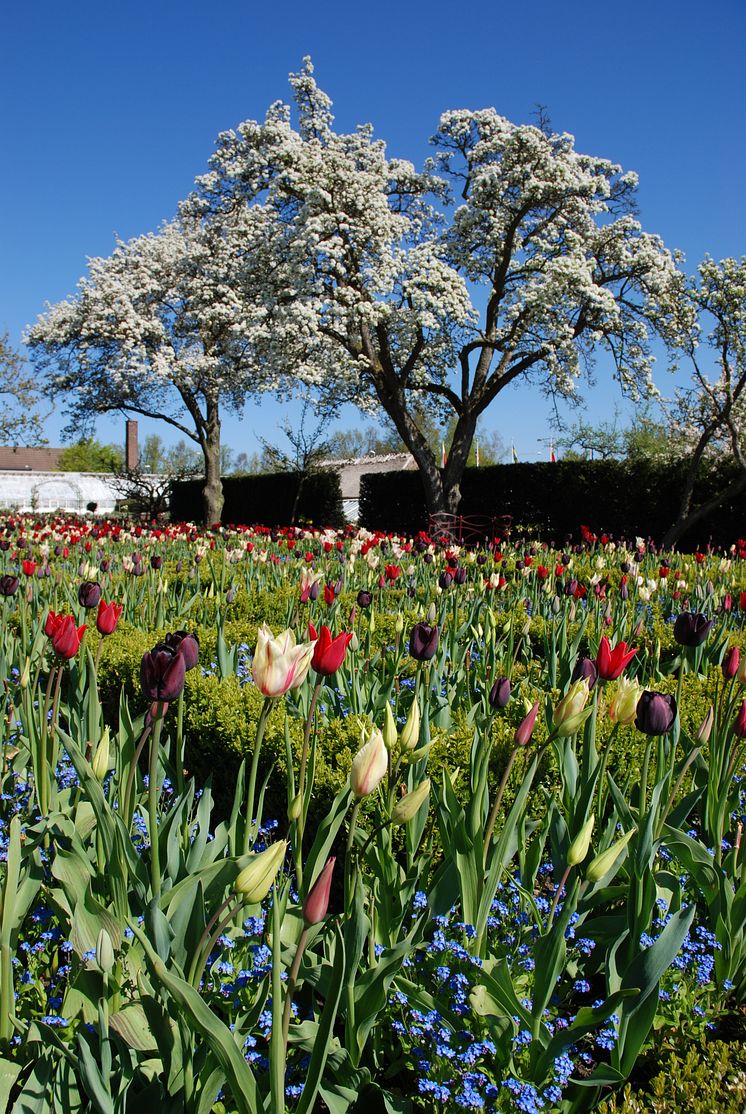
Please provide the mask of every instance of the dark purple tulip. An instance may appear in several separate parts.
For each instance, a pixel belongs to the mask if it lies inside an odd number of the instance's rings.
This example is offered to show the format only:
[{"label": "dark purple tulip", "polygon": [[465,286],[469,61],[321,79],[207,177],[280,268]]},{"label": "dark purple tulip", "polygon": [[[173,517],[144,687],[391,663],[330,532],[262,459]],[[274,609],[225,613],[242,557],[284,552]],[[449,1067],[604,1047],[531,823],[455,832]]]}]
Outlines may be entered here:
[{"label": "dark purple tulip", "polygon": [[183,569],[183,562],[180,558],[176,563],[175,569],[176,573],[181,573]]},{"label": "dark purple tulip", "polygon": [[89,609],[97,607],[100,601],[102,594],[101,586],[97,582],[85,581],[79,586],[78,597],[80,605],[84,608]]},{"label": "dark purple tulip", "polygon": [[108,559],[102,559],[100,563],[100,572],[106,573],[110,570],[111,566],[111,561]]},{"label": "dark purple tulip", "polygon": [[582,658],[577,660],[571,679],[573,682],[585,678],[588,682],[589,691],[593,689],[598,679],[598,671],[595,662],[589,658]]},{"label": "dark purple tulip", "polygon": [[637,705],[635,723],[637,728],[644,733],[653,736],[666,734],[672,727],[676,719],[677,711],[676,700],[672,695],[659,693],[645,690],[641,695]]},{"label": "dark purple tulip", "polygon": [[458,557],[452,556],[447,558],[446,564],[449,569],[454,570],[458,567]]},{"label": "dark purple tulip", "polygon": [[197,636],[190,632],[182,630],[165,635],[165,645],[173,652],[184,656],[186,671],[190,670],[196,666],[199,656],[199,642]]},{"label": "dark purple tulip", "polygon": [[477,557],[477,564],[480,566],[484,566],[487,561],[487,557],[485,553],[480,553]]},{"label": "dark purple tulip", "polygon": [[226,598],[226,603],[231,604],[234,602],[236,595],[235,589],[231,588],[226,592],[225,600]]},{"label": "dark purple tulip", "polygon": [[620,589],[620,598],[623,600],[627,600],[629,596],[629,590],[628,586],[625,582]]},{"label": "dark purple tulip", "polygon": [[58,557],[62,555],[63,551],[63,546],[60,544],[56,544],[54,548],[54,555]]},{"label": "dark purple tulip", "polygon": [[19,585],[19,578],[9,574],[7,574],[0,577],[0,595],[8,597],[13,595],[17,592]]},{"label": "dark purple tulip", "polygon": [[574,595],[578,587],[578,583],[576,579],[571,579],[565,583],[563,591],[566,596],[570,596]]},{"label": "dark purple tulip", "polygon": [[506,707],[510,699],[511,693],[511,684],[508,678],[502,677],[495,681],[489,695],[489,702],[492,708],[499,709]]},{"label": "dark purple tulip", "polygon": [[314,580],[310,586],[309,595],[310,600],[314,601],[318,598],[320,590],[319,584],[319,580]]},{"label": "dark purple tulip", "polygon": [[703,643],[714,625],[714,620],[708,620],[704,614],[685,612],[678,616],[674,624],[674,638],[680,645],[688,647],[696,647]]},{"label": "dark purple tulip", "polygon": [[132,574],[138,577],[143,575],[144,571],[142,565],[139,563],[135,563],[132,570]]},{"label": "dark purple tulip", "polygon": [[451,585],[453,578],[450,572],[444,571],[440,576],[438,581],[440,588],[444,590],[448,589]]},{"label": "dark purple tulip", "polygon": [[424,622],[418,622],[412,629],[410,637],[409,648],[410,655],[418,661],[430,661],[437,650],[438,642],[438,625],[432,627]]},{"label": "dark purple tulip", "polygon": [[423,561],[427,564],[432,564],[434,557],[431,552],[428,551],[423,554]]},{"label": "dark purple tulip", "polygon": [[467,570],[462,567],[457,567],[454,573],[454,579],[456,584],[462,585],[466,582],[467,578]]},{"label": "dark purple tulip", "polygon": [[372,596],[367,590],[360,590],[357,595],[357,602],[360,607],[364,609],[369,607],[372,601]]},{"label": "dark purple tulip", "polygon": [[183,653],[176,653],[165,644],[159,644],[152,650],[144,654],[141,663],[141,682],[144,694],[151,702],[169,702],[178,698],[184,688],[186,661]]},{"label": "dark purple tulip", "polygon": [[163,561],[162,557],[159,555],[153,555],[150,559],[150,565],[153,570],[158,570],[162,567]]}]

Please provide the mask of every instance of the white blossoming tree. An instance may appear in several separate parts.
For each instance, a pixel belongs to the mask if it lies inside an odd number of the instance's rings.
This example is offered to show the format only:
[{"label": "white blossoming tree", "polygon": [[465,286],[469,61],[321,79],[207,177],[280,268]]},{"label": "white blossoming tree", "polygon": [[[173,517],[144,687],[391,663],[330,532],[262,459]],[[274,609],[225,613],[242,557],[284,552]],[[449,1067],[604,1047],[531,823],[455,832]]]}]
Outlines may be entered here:
[{"label": "white blossoming tree", "polygon": [[38,410],[39,394],[37,381],[27,373],[22,356],[11,345],[9,337],[7,333],[0,335],[0,445],[38,445],[46,443],[43,433],[43,417]]},{"label": "white blossoming tree", "polygon": [[[662,323],[667,340],[673,350],[690,365],[692,373],[690,385],[677,393],[672,422],[680,437],[688,441],[690,448],[681,499],[675,520],[663,538],[664,545],[671,546],[711,511],[746,490],[746,257],[739,261],[731,258],[718,262],[708,258],[699,266],[697,277],[682,281],[676,297],[665,307],[667,311]],[[735,475],[726,486],[701,503],[694,502],[695,485],[703,465],[708,459],[729,457],[736,465]]]},{"label": "white blossoming tree", "polygon": [[[572,398],[596,347],[606,348],[622,388],[633,394],[650,392],[649,317],[675,278],[674,261],[657,237],[644,233],[634,215],[635,176],[606,160],[577,153],[571,136],[511,123],[492,110],[446,112],[433,139],[434,156],[419,173],[406,161],[390,158],[368,125],[346,135],[334,131],[330,100],[315,84],[309,59],[291,80],[297,111],[297,127],[287,105],[272,104],[263,123],[249,121],[220,136],[210,168],[183,210],[218,221],[238,211],[261,212],[274,237],[263,295],[272,324],[271,336],[262,335],[266,357],[279,372],[289,367],[330,406],[349,400],[367,409],[383,408],[419,465],[430,512],[457,510],[460,484],[478,418],[509,385],[532,381],[548,394]],[[441,470],[416,416],[434,409],[445,422],[455,414],[456,424],[446,467]]]},{"label": "white blossoming tree", "polygon": [[221,411],[227,407],[240,412],[249,393],[267,383],[267,375],[259,373],[247,339],[257,328],[257,318],[265,315],[256,293],[256,267],[264,269],[264,251],[273,241],[260,226],[263,213],[244,210],[217,225],[187,217],[165,224],[159,232],[118,244],[111,257],[89,260],[89,276],[81,281],[75,296],[50,308],[28,332],[27,339],[36,367],[47,374],[49,392],[68,398],[69,433],[89,433],[97,414],[116,410],[166,421],[200,447],[204,463],[203,511],[205,522],[219,522],[223,503],[221,477]]}]

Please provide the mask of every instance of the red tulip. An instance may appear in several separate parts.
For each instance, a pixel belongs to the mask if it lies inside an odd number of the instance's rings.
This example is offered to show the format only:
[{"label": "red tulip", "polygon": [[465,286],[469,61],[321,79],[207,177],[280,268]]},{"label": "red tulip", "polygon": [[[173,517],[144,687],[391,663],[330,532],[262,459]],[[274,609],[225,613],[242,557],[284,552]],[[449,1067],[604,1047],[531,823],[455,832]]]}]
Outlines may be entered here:
[{"label": "red tulip", "polygon": [[[60,658],[69,659],[75,656],[79,650],[82,637],[86,629],[85,624],[78,629],[71,614],[63,616],[55,616],[56,626],[51,636],[52,645],[55,652]],[[50,618],[55,614],[50,612]]]},{"label": "red tulip", "polygon": [[599,645],[596,662],[599,678],[606,681],[618,679],[629,662],[637,652],[636,648],[628,650],[626,641],[621,641],[612,649],[607,637],[603,635]]},{"label": "red tulip", "polygon": [[97,629],[100,634],[106,636],[112,634],[116,628],[123,609],[121,605],[113,602],[108,604],[102,599],[98,603],[97,620]]},{"label": "red tulip", "polygon": [[27,559],[22,560],[22,569],[24,574],[28,577],[33,576],[36,570],[37,566],[35,561]]},{"label": "red tulip", "polygon": [[312,668],[320,675],[329,676],[335,673],[341,666],[348,645],[353,636],[352,633],[342,633],[333,639],[330,630],[326,625],[322,626],[315,643],[312,661]]}]

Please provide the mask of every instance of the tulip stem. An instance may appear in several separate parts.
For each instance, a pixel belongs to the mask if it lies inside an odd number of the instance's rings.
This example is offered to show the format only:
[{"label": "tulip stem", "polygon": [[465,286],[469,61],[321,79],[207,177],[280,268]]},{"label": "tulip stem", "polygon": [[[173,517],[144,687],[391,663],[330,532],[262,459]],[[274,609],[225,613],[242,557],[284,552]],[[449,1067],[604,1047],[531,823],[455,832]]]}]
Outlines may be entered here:
[{"label": "tulip stem", "polygon": [[483,863],[486,868],[488,854],[499,810],[512,768],[520,748],[519,746],[515,746],[510,755],[502,776],[491,812],[489,817],[484,839],[483,852]]},{"label": "tulip stem", "polygon": [[318,700],[323,683],[323,677],[318,674],[313,690],[305,726],[300,764],[298,798],[301,807],[296,822],[295,854],[297,885],[299,892],[302,884],[303,860],[303,840],[306,816],[305,799],[305,788],[310,739],[311,732]]},{"label": "tulip stem", "polygon": [[[152,728],[152,722],[146,724],[134,755],[132,761],[128,775],[124,796],[122,803],[125,822],[129,827],[131,820],[134,809],[134,804],[131,800],[135,778],[139,763],[140,758]],[[132,802],[132,809],[129,808]]]},{"label": "tulip stem", "polygon": [[151,881],[152,897],[160,900],[161,890],[161,882],[157,811],[158,799],[158,789],[157,782],[160,741],[164,712],[164,703],[160,700],[157,705],[155,724],[151,739],[149,770],[148,803],[149,830],[151,854],[150,858],[151,868]]},{"label": "tulip stem", "polygon": [[177,705],[177,717],[175,747],[174,751],[175,763],[175,769],[178,795],[182,796],[185,790],[184,769],[184,753],[183,728],[184,706],[184,692],[183,688],[179,695]]},{"label": "tulip stem", "polygon": [[41,736],[39,748],[39,784],[37,788],[37,799],[41,815],[46,817],[49,802],[47,738],[48,732],[48,722],[52,685],[55,672],[54,666],[48,673],[43,714],[41,724]]},{"label": "tulip stem", "polygon": [[211,932],[221,915],[232,903],[236,895],[231,893],[218,908],[210,919],[203,932],[195,952],[189,971],[187,981],[197,988],[201,979],[205,964],[216,939],[234,916],[243,903],[239,896],[236,905],[220,922],[214,937],[210,937]]},{"label": "tulip stem", "polygon": [[242,854],[247,854],[251,843],[255,819],[253,815],[254,809],[259,760],[266,725],[273,701],[272,697],[265,697],[257,725],[252,761],[250,770],[244,831],[243,848]]},{"label": "tulip stem", "polygon": [[283,1047],[286,1056],[293,997],[299,971],[308,938],[309,928],[304,924],[290,971],[287,980],[282,1020],[282,1035]]},{"label": "tulip stem", "polygon": [[547,932],[551,928],[556,912],[560,897],[563,891],[572,867],[569,863],[564,872],[556,889],[551,906],[547,923]]},{"label": "tulip stem", "polygon": [[348,835],[346,843],[345,855],[344,894],[344,903],[345,915],[348,915],[351,905],[351,894],[354,893],[354,886],[357,878],[353,876],[351,857],[358,814],[360,806],[360,800],[356,799],[352,807],[350,817]]}]

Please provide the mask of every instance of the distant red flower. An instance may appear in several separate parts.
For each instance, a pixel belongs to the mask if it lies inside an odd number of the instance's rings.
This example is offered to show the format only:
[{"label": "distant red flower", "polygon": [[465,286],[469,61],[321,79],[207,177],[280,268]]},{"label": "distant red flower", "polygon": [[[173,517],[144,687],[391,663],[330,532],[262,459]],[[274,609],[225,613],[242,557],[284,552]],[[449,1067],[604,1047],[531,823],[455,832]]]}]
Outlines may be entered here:
[{"label": "distant red flower", "polygon": [[386,565],[384,570],[387,579],[392,582],[397,580],[401,573],[401,568],[396,565]]},{"label": "distant red flower", "polygon": [[22,570],[25,575],[29,577],[33,576],[36,571],[37,565],[35,561],[27,559],[22,560]]},{"label": "distant red flower", "polygon": [[333,638],[330,629],[323,624],[316,639],[311,666],[320,675],[329,676],[333,674],[340,668],[348,646],[353,636],[352,632],[348,633],[344,632]]},{"label": "distant red flower", "polygon": [[330,606],[333,604],[336,598],[334,586],[330,584],[325,584],[324,589],[324,598],[327,605]]}]

